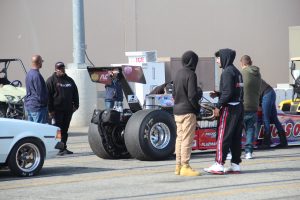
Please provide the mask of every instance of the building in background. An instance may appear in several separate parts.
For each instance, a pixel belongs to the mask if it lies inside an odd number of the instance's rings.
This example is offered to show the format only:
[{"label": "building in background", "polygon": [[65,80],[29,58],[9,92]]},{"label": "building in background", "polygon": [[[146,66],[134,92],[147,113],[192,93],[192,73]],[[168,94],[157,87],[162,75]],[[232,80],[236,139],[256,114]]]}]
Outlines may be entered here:
[{"label": "building in background", "polygon": [[[261,67],[261,71],[263,78],[274,86],[278,83],[286,83],[289,79],[288,63],[289,59],[289,26],[300,26],[300,0],[251,0],[229,0],[225,1],[215,0],[153,0],[149,1],[127,0],[90,0],[84,1],[85,13],[85,24],[86,52],[93,63],[97,66],[105,66],[114,63],[126,63],[127,59],[125,55],[126,51],[140,51],[157,50],[157,57],[179,57],[187,50],[193,50],[201,57],[211,57],[218,49],[228,47],[237,50],[237,58],[245,54],[251,55],[256,64]],[[1,58],[10,58],[14,57],[21,58],[26,66],[30,66],[30,59],[33,54],[41,54],[45,61],[41,72],[45,78],[53,73],[55,62],[60,61],[67,63],[72,63],[72,1],[50,0],[39,1],[33,0],[2,0],[0,4],[0,52]],[[237,59],[235,65],[239,64]]]}]

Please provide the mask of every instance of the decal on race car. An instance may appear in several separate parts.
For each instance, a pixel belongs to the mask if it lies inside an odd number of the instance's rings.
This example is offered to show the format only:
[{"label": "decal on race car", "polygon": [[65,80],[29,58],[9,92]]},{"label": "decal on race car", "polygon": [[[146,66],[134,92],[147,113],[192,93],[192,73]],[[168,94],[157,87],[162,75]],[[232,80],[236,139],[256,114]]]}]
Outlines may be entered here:
[{"label": "decal on race car", "polygon": [[135,95],[128,95],[128,103],[138,103],[139,102],[137,96]]}]

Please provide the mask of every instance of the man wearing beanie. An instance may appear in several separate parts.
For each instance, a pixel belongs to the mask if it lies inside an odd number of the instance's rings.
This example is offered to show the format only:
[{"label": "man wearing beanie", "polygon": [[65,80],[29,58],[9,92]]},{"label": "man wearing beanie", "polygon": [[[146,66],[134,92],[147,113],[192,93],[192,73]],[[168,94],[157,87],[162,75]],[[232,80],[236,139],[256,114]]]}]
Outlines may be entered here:
[{"label": "man wearing beanie", "polygon": [[[218,102],[214,111],[214,117],[219,118],[217,128],[217,144],[215,162],[211,167],[203,169],[207,172],[214,174],[224,174],[225,172],[232,173],[240,173],[240,168],[239,164],[241,161],[241,144],[243,121],[243,82],[242,75],[239,71],[233,64],[235,58],[236,52],[230,49],[222,49],[215,53],[216,62],[223,71],[221,75],[219,89],[221,90],[218,92],[213,92],[209,95],[213,98],[217,96],[219,97]],[[232,155],[231,163],[231,167],[225,170],[224,167],[225,161],[230,148]]]},{"label": "man wearing beanie", "polygon": [[79,105],[79,97],[77,87],[73,79],[65,73],[65,66],[63,62],[57,62],[55,65],[55,71],[52,76],[50,76],[46,82],[49,94],[49,98],[48,107],[50,118],[54,119],[52,120],[54,125],[60,127],[62,136],[61,140],[64,144],[64,149],[59,152],[58,155],[73,154],[73,152],[68,150],[67,148],[68,130],[69,126],[73,113],[78,109]]},{"label": "man wearing beanie", "polygon": [[196,116],[200,109],[199,101],[202,96],[199,95],[197,88],[197,77],[195,71],[198,61],[198,55],[192,51],[188,51],[183,54],[182,58],[182,62],[183,68],[177,71],[173,83],[173,93],[172,93],[174,100],[174,110],[175,120],[177,128],[177,134],[175,150],[176,156],[176,163],[175,174],[183,176],[196,176],[200,175],[200,173],[192,169],[189,164],[192,148],[192,144],[196,127]]}]

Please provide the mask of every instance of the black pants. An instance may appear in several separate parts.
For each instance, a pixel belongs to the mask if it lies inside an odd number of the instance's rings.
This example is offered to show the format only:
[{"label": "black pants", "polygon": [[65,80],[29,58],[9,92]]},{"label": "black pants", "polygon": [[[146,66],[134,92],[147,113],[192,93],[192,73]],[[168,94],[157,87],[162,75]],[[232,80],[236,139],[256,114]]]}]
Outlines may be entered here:
[{"label": "black pants", "polygon": [[221,164],[224,164],[228,153],[230,148],[232,156],[231,162],[237,164],[241,163],[241,143],[243,123],[243,118],[244,112],[242,103],[236,105],[229,105],[221,108],[220,117],[218,122],[217,131],[217,143],[216,156],[215,161]]},{"label": "black pants", "polygon": [[65,148],[67,148],[67,144],[68,134],[68,130],[73,113],[72,111],[55,111],[55,125],[59,127],[61,130],[61,136],[62,134],[61,143],[62,141],[65,145]]}]

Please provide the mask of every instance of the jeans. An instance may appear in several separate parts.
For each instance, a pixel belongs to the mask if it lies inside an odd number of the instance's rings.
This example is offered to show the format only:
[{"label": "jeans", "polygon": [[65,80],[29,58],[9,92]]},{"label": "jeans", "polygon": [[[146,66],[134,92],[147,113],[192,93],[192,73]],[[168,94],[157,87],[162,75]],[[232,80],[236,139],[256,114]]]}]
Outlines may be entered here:
[{"label": "jeans", "polygon": [[255,112],[245,112],[244,115],[244,126],[246,137],[245,152],[248,153],[253,153],[253,143],[256,131],[257,123],[257,113]]},{"label": "jeans", "polygon": [[42,107],[44,108],[40,108],[39,111],[34,112],[27,110],[28,118],[29,121],[40,123],[46,124],[48,121],[48,111],[47,107]]},{"label": "jeans", "polygon": [[281,133],[285,132],[281,124],[278,119],[277,115],[276,104],[275,106],[276,98],[276,94],[274,90],[272,90],[263,95],[262,102],[263,120],[265,130],[265,134],[271,134],[270,128],[270,124],[273,123],[275,124],[275,128],[276,127],[278,132]]},{"label": "jeans", "polygon": [[107,109],[115,107],[114,106],[114,101],[110,99],[106,99],[105,102],[105,108]]}]

